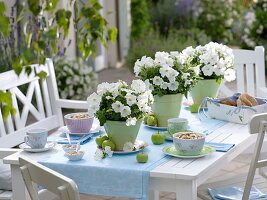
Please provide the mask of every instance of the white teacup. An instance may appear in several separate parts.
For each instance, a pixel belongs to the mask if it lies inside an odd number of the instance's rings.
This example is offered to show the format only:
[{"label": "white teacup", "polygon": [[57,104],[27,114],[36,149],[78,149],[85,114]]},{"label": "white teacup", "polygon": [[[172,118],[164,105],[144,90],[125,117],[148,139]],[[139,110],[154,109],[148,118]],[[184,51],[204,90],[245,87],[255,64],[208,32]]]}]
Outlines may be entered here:
[{"label": "white teacup", "polygon": [[48,133],[46,129],[41,129],[41,128],[39,129],[31,129],[26,132],[27,135],[24,138],[24,142],[29,146],[34,149],[39,149],[44,148],[47,142],[47,139]]}]

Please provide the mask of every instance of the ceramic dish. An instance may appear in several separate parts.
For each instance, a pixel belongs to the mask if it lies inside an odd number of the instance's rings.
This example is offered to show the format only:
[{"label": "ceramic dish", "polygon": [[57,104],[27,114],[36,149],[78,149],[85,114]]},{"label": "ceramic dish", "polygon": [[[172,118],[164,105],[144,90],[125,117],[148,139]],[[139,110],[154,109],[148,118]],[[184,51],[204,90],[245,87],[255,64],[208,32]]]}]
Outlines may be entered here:
[{"label": "ceramic dish", "polygon": [[154,126],[150,126],[146,124],[143,125],[146,126],[146,127],[158,130],[167,130],[167,127],[160,127]]},{"label": "ceramic dish", "polygon": [[177,150],[176,150],[174,145],[169,145],[171,146],[167,146],[162,149],[163,153],[167,154],[168,155],[180,158],[199,158],[210,154],[216,151],[215,150],[213,147],[206,145],[205,144],[202,150],[199,155],[189,156],[184,156],[179,154]]},{"label": "ceramic dish", "polygon": [[55,146],[55,143],[51,141],[48,141],[44,148],[36,149],[31,148],[31,147],[24,143],[20,144],[19,147],[19,148],[24,150],[25,151],[30,152],[34,152],[32,153],[37,152],[42,152],[47,151],[51,149]]},{"label": "ceramic dish", "polygon": [[71,161],[77,161],[82,159],[85,153],[84,151],[69,151],[65,153],[65,156]]},{"label": "ceramic dish", "polygon": [[113,151],[113,154],[129,154],[138,152],[144,149],[148,146],[148,143],[145,142],[141,140],[136,140],[135,144],[134,145],[134,149],[131,151]]}]

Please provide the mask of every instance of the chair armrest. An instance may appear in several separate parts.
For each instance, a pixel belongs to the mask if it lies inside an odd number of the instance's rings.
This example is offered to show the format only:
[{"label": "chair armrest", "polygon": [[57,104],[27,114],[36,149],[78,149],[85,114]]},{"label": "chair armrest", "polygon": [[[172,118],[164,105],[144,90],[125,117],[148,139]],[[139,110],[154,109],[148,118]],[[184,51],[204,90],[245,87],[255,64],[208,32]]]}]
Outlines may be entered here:
[{"label": "chair armrest", "polygon": [[88,103],[85,101],[73,100],[60,99],[56,101],[58,102],[57,103],[59,107],[63,108],[78,109],[86,109],[87,111],[88,107]]},{"label": "chair armrest", "polygon": [[0,148],[0,159],[4,159],[3,158],[15,153],[17,153],[17,152],[22,150],[18,149],[13,149],[9,148],[11,149],[7,148]]}]

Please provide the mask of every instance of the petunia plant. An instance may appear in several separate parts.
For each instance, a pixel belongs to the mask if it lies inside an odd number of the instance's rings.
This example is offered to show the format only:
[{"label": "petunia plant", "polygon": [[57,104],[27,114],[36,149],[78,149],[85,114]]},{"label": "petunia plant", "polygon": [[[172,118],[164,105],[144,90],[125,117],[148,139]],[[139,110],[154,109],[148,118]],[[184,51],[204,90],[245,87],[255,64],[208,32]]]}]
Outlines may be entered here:
[{"label": "petunia plant", "polygon": [[153,97],[150,90],[147,90],[146,86],[144,82],[140,80],[133,80],[130,86],[125,82],[121,81],[114,83],[103,83],[98,85],[97,92],[90,95],[87,99],[89,106],[89,110],[88,108],[89,115],[95,115],[99,119],[101,127],[107,120],[118,121],[125,121],[127,126],[135,125],[138,120],[143,118],[143,116],[151,111],[151,107],[150,106],[153,102]]},{"label": "petunia plant", "polygon": [[134,68],[135,75],[145,82],[147,86],[152,90],[152,94],[161,96],[169,94],[176,94],[180,93],[186,95],[192,88],[196,83],[198,79],[198,70],[200,69],[191,65],[182,64],[180,54],[177,52],[170,53],[164,52],[157,52],[155,55],[155,60],[150,57],[143,56],[142,58],[136,61]]},{"label": "petunia plant", "polygon": [[217,83],[221,83],[222,79],[229,81],[235,80],[235,73],[233,64],[234,60],[233,50],[225,45],[213,42],[211,42],[203,46],[199,46],[195,48],[188,47],[182,51],[180,55],[181,61],[184,65],[190,65],[199,68],[199,75],[200,79],[216,79]]}]

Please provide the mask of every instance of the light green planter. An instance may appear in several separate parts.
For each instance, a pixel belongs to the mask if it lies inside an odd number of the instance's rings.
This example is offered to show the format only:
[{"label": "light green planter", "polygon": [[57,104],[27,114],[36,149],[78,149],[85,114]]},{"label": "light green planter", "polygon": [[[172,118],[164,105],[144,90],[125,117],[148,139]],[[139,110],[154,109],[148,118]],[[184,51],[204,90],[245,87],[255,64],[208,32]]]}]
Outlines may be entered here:
[{"label": "light green planter", "polygon": [[126,126],[126,122],[124,121],[112,121],[108,120],[104,125],[104,127],[111,141],[115,143],[116,147],[115,146],[115,150],[123,150],[123,147],[126,142],[130,142],[134,143],[138,134],[142,121],[143,120],[139,120],[137,121],[135,126]]},{"label": "light green planter", "polygon": [[191,95],[193,99],[195,105],[196,104],[200,105],[205,97],[210,97],[214,98],[217,97],[219,89],[220,84],[217,83],[215,79],[207,79],[205,80],[199,80],[199,81],[196,86],[192,89],[191,94]]},{"label": "light green planter", "polygon": [[153,112],[157,118],[158,120],[158,126],[161,127],[167,127],[168,125],[167,120],[171,118],[175,118],[179,117],[183,95],[181,94],[168,94],[170,95],[158,96],[159,95],[154,96],[154,102],[152,108]]}]

